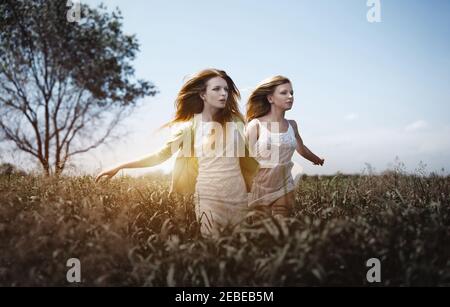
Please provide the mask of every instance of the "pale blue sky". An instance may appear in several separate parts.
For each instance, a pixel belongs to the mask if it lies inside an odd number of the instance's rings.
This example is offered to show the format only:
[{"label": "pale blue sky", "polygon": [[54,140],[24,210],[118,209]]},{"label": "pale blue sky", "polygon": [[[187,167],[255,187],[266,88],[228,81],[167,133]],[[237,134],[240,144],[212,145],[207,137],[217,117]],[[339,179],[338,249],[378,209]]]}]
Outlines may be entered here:
[{"label": "pale blue sky", "polygon": [[[368,8],[365,0],[280,0],[182,1],[115,0],[103,2],[111,9],[117,6],[122,10],[125,33],[135,33],[141,45],[135,64],[137,77],[155,82],[161,93],[142,102],[142,108],[125,124],[130,133],[127,140],[118,141],[83,158],[87,170],[95,170],[150,153],[163,144],[165,136],[154,134],[155,130],[170,119],[173,113],[173,102],[185,76],[207,67],[214,67],[226,70],[242,92],[242,112],[250,90],[262,79],[278,73],[291,78],[295,92],[294,108],[286,116],[297,121],[305,144],[314,152],[327,160],[321,168],[296,155],[295,160],[306,174],[331,174],[337,171],[352,173],[361,171],[367,161],[378,171],[385,170],[397,155],[405,164],[408,170],[413,171],[421,160],[428,165],[427,170],[450,169],[450,0],[381,0],[381,23],[369,23],[366,18]],[[172,161],[159,168],[170,170]],[[87,0],[83,3],[97,4],[101,1]]]}]

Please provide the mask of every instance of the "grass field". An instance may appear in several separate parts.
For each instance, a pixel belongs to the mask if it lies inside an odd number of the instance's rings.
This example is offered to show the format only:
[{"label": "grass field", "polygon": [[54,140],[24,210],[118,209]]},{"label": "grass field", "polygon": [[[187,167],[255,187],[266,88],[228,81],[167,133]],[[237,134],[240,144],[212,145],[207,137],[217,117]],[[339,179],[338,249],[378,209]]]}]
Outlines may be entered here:
[{"label": "grass field", "polygon": [[[66,281],[67,258],[79,258],[81,263],[81,285],[142,286],[284,286],[363,285],[402,286],[415,285],[450,285],[450,177],[409,175],[393,171],[378,175],[303,176],[296,191],[295,211],[291,218],[281,220],[269,218],[252,223],[246,223],[239,228],[225,230],[220,238],[201,238],[192,198],[168,195],[169,178],[152,176],[139,178],[123,177],[96,184],[91,177],[63,177],[58,179],[29,175],[4,175],[0,177],[0,284],[4,286],[44,286],[53,285],[72,286]],[[366,279],[368,258],[378,258],[381,262],[381,283],[370,285]]]}]

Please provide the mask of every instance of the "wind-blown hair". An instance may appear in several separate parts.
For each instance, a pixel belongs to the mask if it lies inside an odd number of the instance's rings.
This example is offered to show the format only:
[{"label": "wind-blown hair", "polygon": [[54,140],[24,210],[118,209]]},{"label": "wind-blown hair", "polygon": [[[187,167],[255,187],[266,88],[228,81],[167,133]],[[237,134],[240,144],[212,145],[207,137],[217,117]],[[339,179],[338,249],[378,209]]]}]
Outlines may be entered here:
[{"label": "wind-blown hair", "polygon": [[246,118],[247,122],[250,122],[252,119],[261,117],[269,113],[271,106],[267,96],[273,94],[277,86],[291,82],[288,78],[279,75],[267,79],[263,81],[254,89],[249,98],[247,103]]},{"label": "wind-blown hair", "polygon": [[244,121],[243,115],[240,113],[238,103],[240,99],[240,93],[232,79],[227,74],[225,71],[216,69],[205,69],[190,77],[184,84],[180,90],[175,101],[176,112],[174,117],[169,124],[169,125],[190,120],[194,115],[202,112],[204,107],[204,103],[200,96],[206,89],[206,85],[209,80],[215,77],[220,77],[224,79],[228,85],[229,91],[228,97],[225,108],[221,109],[214,115],[213,120],[223,125],[227,122],[231,122],[234,116],[238,117],[240,120]]}]

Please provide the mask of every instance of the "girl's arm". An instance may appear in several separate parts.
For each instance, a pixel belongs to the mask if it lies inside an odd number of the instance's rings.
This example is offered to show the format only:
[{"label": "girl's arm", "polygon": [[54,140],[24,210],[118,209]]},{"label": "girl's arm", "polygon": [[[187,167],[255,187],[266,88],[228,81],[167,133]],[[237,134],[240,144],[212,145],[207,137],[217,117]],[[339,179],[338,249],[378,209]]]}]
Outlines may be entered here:
[{"label": "girl's arm", "polygon": [[322,159],[317,156],[309,150],[303,142],[299,134],[297,124],[294,120],[290,120],[289,122],[290,122],[294,130],[296,139],[297,141],[297,147],[296,149],[299,154],[306,159],[310,161],[315,165],[323,165],[324,161],[324,159]]},{"label": "girl's arm", "polygon": [[246,141],[250,150],[250,155],[253,156],[256,154],[255,149],[255,145],[258,139],[259,135],[259,127],[258,122],[254,119],[253,119],[246,125],[245,130],[245,135]]},{"label": "girl's arm", "polygon": [[162,148],[158,151],[140,159],[124,163],[104,171],[97,175],[95,181],[97,182],[103,177],[109,178],[113,177],[116,173],[122,169],[133,168],[142,168],[151,167],[162,163],[169,159],[180,147],[182,142],[187,140],[185,139],[187,129],[184,126],[184,128],[176,130],[171,137]]}]

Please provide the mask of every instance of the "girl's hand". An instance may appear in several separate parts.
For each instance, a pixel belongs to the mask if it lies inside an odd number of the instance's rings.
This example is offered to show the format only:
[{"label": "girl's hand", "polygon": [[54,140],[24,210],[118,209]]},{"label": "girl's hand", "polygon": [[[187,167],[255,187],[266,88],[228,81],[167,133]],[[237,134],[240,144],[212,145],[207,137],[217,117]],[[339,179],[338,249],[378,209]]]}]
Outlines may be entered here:
[{"label": "girl's hand", "polygon": [[321,165],[322,166],[324,162],[324,159],[320,159],[320,157],[315,163],[314,161],[314,165]]},{"label": "girl's hand", "polygon": [[106,176],[105,177],[108,179],[112,178],[120,169],[121,168],[113,168],[109,170],[106,170],[98,174],[95,180],[96,184],[102,177]]}]

